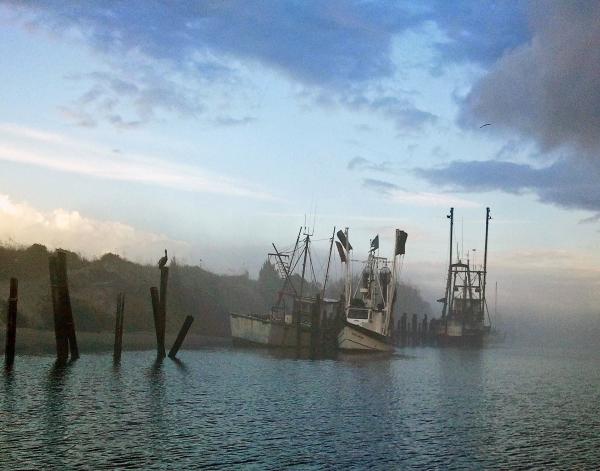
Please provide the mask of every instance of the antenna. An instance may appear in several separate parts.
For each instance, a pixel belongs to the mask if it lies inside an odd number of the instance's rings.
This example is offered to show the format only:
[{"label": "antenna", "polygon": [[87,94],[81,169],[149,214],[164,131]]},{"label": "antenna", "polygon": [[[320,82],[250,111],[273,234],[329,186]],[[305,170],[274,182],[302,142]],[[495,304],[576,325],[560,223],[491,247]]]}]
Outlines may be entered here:
[{"label": "antenna", "polygon": [[465,256],[464,255],[464,217],[461,216],[461,255]]}]

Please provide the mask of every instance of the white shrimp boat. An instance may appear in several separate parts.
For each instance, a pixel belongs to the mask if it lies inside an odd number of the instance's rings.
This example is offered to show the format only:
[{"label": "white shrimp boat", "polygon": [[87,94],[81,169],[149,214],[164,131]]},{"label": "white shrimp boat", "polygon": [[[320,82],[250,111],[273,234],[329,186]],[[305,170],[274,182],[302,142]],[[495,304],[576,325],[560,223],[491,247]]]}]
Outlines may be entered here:
[{"label": "white shrimp boat", "polygon": [[368,352],[392,352],[394,348],[392,340],[393,318],[393,313],[396,294],[396,286],[400,265],[397,261],[404,255],[407,236],[406,232],[396,229],[394,254],[391,261],[384,257],[378,256],[379,242],[378,236],[372,240],[368,258],[363,267],[358,286],[352,291],[351,267],[351,254],[352,248],[348,239],[348,228],[345,232],[339,231],[337,235],[340,242],[336,241],[340,257],[346,268],[345,305],[343,325],[337,337],[338,348],[343,351]]}]

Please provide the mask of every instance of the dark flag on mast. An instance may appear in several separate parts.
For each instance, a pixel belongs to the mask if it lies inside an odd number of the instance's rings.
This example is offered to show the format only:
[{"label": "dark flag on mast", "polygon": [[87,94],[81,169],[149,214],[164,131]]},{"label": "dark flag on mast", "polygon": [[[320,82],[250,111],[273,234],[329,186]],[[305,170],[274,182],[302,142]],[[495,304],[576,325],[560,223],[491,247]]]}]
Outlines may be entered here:
[{"label": "dark flag on mast", "polygon": [[337,233],[337,236],[342,245],[345,249],[352,250],[352,246],[350,245],[349,241],[347,242],[345,233],[341,230],[340,229]]},{"label": "dark flag on mast", "polygon": [[396,229],[396,233],[395,254],[396,255],[401,255],[405,254],[405,246],[408,234],[404,231]]},{"label": "dark flag on mast", "polygon": [[343,248],[341,243],[339,241],[335,241],[336,246],[339,253],[339,254],[341,261],[345,263],[347,259],[346,256],[344,248]]},{"label": "dark flag on mast", "polygon": [[375,251],[379,249],[379,237],[377,234],[376,236],[371,242],[371,246],[370,251]]}]

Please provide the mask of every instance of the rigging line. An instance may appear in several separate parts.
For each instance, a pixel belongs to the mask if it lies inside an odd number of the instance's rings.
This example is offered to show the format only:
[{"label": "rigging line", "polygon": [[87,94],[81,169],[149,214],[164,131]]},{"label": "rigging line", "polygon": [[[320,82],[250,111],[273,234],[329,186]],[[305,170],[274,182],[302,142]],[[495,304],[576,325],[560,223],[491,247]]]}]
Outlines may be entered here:
[{"label": "rigging line", "polygon": [[311,253],[309,250],[308,254],[309,262],[313,278],[313,282],[316,284],[317,282],[313,264],[312,259]]}]

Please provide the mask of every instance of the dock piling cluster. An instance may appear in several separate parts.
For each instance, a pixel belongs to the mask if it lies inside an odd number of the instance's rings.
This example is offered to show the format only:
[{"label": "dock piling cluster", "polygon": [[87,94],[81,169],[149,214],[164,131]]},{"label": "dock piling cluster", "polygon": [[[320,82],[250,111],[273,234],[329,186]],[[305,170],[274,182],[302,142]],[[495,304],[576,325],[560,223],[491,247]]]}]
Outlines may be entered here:
[{"label": "dock piling cluster", "polygon": [[[56,348],[56,364],[61,366],[79,358],[79,352],[74,319],[72,310],[67,272],[67,252],[59,249],[49,256],[48,263]],[[169,269],[164,264],[160,267],[160,290],[156,287],[150,288],[152,306],[157,342],[157,356],[160,361],[166,357],[165,343],[166,321],[166,306]],[[11,278],[9,296],[7,302],[5,357],[5,366],[7,370],[11,369],[15,362],[18,291],[18,282],[17,278]],[[117,295],[113,355],[114,364],[119,364],[122,355],[125,297],[125,293],[121,292]],[[175,359],[194,320],[193,316],[187,316],[169,353],[170,358]]]}]

